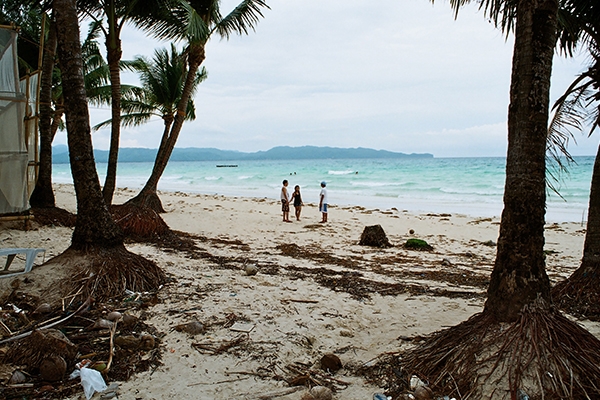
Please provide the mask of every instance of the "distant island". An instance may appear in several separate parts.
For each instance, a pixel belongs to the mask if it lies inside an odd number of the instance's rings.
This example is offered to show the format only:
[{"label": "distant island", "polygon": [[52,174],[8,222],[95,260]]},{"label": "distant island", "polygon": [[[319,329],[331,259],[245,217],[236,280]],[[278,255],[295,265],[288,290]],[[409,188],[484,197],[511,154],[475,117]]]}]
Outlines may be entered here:
[{"label": "distant island", "polygon": [[[299,147],[279,146],[266,151],[250,152],[251,153],[211,148],[175,148],[169,161],[216,161],[220,162],[229,161],[262,160],[284,160],[297,159],[301,160],[312,159],[387,159],[410,158],[433,158],[433,154],[425,153],[413,153],[409,154],[364,148],[347,148],[304,146]],[[136,148],[120,148],[119,153],[119,162],[153,162],[158,149]],[[64,145],[53,146],[53,164],[69,163],[68,147]],[[94,150],[94,155],[96,162],[104,163],[108,162],[108,150]]]}]

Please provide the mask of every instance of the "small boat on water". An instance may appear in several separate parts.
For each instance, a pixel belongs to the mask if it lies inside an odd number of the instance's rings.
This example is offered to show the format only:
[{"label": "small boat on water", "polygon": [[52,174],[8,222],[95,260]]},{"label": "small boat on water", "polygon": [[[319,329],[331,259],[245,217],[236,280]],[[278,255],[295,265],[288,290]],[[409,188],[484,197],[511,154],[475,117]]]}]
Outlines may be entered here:
[{"label": "small boat on water", "polygon": [[217,164],[216,167],[238,167],[238,165],[236,164]]}]

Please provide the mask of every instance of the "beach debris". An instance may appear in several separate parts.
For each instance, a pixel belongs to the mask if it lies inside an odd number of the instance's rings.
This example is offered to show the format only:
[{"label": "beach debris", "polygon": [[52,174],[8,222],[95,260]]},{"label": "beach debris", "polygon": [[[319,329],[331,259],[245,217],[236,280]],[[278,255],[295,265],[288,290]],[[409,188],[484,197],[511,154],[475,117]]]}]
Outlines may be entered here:
[{"label": "beach debris", "polygon": [[111,322],[118,321],[122,318],[122,314],[121,313],[117,311],[112,311],[114,312],[111,312],[106,315],[106,319]]},{"label": "beach debris", "polygon": [[102,400],[106,400],[110,399],[115,398],[117,397],[119,388],[119,384],[117,382],[113,382],[109,384],[109,386],[101,393],[100,398]]},{"label": "beach debris", "polygon": [[341,337],[347,337],[351,338],[354,337],[353,331],[345,329],[341,329],[339,333]]},{"label": "beach debris", "polygon": [[315,386],[308,390],[301,398],[301,400],[333,400],[333,394],[332,390],[324,386]]},{"label": "beach debris", "polygon": [[[68,378],[73,379],[80,377],[82,388],[83,386],[84,393],[87,400],[91,399],[95,392],[102,392],[106,390],[107,386],[100,372],[96,370],[88,368],[87,366],[79,365],[84,363],[78,363],[77,367]],[[89,365],[89,362],[85,365]],[[88,361],[90,360],[83,360]]]},{"label": "beach debris", "polygon": [[452,266],[452,262],[447,258],[443,258],[441,264],[445,266]]},{"label": "beach debris", "polygon": [[416,388],[420,387],[425,386],[425,384],[418,376],[414,375],[412,375],[409,382],[410,388],[414,392]]},{"label": "beach debris", "polygon": [[47,314],[51,312],[52,312],[52,306],[48,303],[42,303],[31,313],[34,314]]},{"label": "beach debris", "polygon": [[247,276],[253,276],[257,274],[258,272],[258,265],[256,264],[249,264],[244,267],[244,270]]},{"label": "beach debris", "polygon": [[486,246],[493,247],[497,246],[496,242],[495,242],[492,240],[487,240],[489,241],[481,242],[482,245]]},{"label": "beach debris", "polygon": [[375,393],[373,396],[373,400],[388,400],[388,397],[381,393]]},{"label": "beach debris", "polygon": [[425,240],[413,238],[409,238],[405,243],[403,247],[406,249],[414,250],[418,250],[423,251],[421,250],[429,251],[433,250],[433,247],[426,242]]},{"label": "beach debris", "polygon": [[419,386],[415,388],[414,392],[414,396],[416,400],[432,400],[433,398],[433,391],[427,386]]},{"label": "beach debris", "polygon": [[140,343],[139,347],[143,350],[150,350],[154,348],[155,346],[155,337],[149,334],[142,334],[139,339]]},{"label": "beach debris", "polygon": [[51,382],[58,381],[62,379],[66,372],[67,367],[67,363],[63,357],[57,355],[53,355],[45,359],[41,362],[39,367],[40,373],[42,380]]},{"label": "beach debris", "polygon": [[231,340],[226,340],[221,343],[210,342],[198,343],[192,343],[191,346],[200,352],[208,352],[214,355],[220,354],[228,351],[229,349],[240,346],[248,342],[249,336],[243,334]]},{"label": "beach debris", "polygon": [[125,312],[122,316],[122,320],[120,322],[120,326],[127,327],[129,328],[133,326],[138,322],[138,318],[130,314],[126,313]]},{"label": "beach debris", "polygon": [[140,338],[134,335],[122,335],[114,338],[114,343],[121,348],[128,349],[135,349],[139,347],[140,345]]},{"label": "beach debris", "polygon": [[89,327],[89,331],[90,330],[111,329],[114,323],[114,322],[108,320],[103,318],[98,318],[95,323]]},{"label": "beach debris", "polygon": [[343,367],[342,363],[339,357],[334,354],[329,353],[324,355],[321,359],[320,362],[321,369],[334,373]]},{"label": "beach debris", "polygon": [[410,235],[412,235],[416,232],[412,229],[410,229],[409,232]]},{"label": "beach debris", "polygon": [[374,225],[372,226],[366,226],[363,231],[359,244],[363,246],[369,246],[383,248],[390,247],[392,246],[387,237],[381,225]]},{"label": "beach debris", "polygon": [[250,323],[236,322],[229,328],[231,331],[242,332],[248,334],[255,328],[255,324]]},{"label": "beach debris", "polygon": [[197,321],[193,321],[191,322],[177,325],[173,327],[173,329],[179,332],[184,332],[189,334],[192,335],[203,333],[206,331],[206,327],[201,322]]},{"label": "beach debris", "polygon": [[19,370],[14,370],[8,382],[8,384],[19,384],[23,383],[27,381],[27,377],[26,376],[23,372]]}]

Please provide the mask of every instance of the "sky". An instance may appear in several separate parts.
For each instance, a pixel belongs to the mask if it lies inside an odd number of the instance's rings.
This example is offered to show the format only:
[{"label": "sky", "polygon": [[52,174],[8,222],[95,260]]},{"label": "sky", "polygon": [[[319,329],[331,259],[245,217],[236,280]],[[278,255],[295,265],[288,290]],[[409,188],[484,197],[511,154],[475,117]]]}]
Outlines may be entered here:
[{"label": "sky", "polygon": [[[194,98],[197,116],[195,121],[184,123],[177,147],[207,147],[248,152],[266,150],[278,146],[326,146],[347,148],[362,147],[406,153],[430,153],[437,157],[506,156],[507,120],[513,39],[494,27],[474,5],[462,9],[456,19],[447,1],[408,0],[267,0],[269,7],[253,33],[224,40],[216,36],[207,44],[205,65],[209,78],[199,86]],[[570,60],[556,54],[551,89],[551,102],[559,97],[578,73],[587,68],[587,58],[581,54]],[[122,129],[120,147],[158,148],[163,128],[162,120],[158,118],[143,126]],[[168,42],[159,42],[127,27],[122,36],[124,60],[140,55],[152,56],[154,49],[169,46]],[[577,132],[568,149],[572,155],[596,155],[599,135],[590,138]],[[94,148],[109,149],[110,130],[93,132]],[[111,118],[109,108],[90,107],[92,124]],[[222,0],[221,13],[227,14],[240,1]],[[123,83],[137,83],[135,75],[125,73],[122,78]],[[66,134],[58,134],[55,144],[66,144]]]}]

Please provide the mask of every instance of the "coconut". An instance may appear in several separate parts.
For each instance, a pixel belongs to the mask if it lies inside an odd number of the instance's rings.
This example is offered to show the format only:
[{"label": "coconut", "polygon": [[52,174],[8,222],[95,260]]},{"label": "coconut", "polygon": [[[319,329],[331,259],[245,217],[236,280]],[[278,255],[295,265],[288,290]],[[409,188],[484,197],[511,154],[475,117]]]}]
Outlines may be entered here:
[{"label": "coconut", "polygon": [[12,374],[11,378],[9,379],[8,384],[18,384],[26,382],[27,378],[25,374],[19,370],[15,370]]},{"label": "coconut", "polygon": [[122,317],[122,315],[121,313],[117,311],[112,311],[114,312],[111,312],[106,315],[106,319],[113,322],[115,321],[119,321]]},{"label": "coconut", "polygon": [[325,354],[321,359],[320,363],[321,365],[321,369],[334,373],[338,371],[338,370],[342,368],[342,363],[339,357],[333,354]]},{"label": "coconut", "polygon": [[328,388],[323,386],[315,386],[308,391],[302,396],[302,400],[333,400],[333,395],[332,390]]},{"label": "coconut", "polygon": [[416,400],[432,400],[433,398],[433,392],[429,387],[425,386],[418,386],[414,391],[414,395]]},{"label": "coconut", "polygon": [[66,361],[61,357],[56,355],[45,359],[41,362],[39,369],[42,380],[51,382],[61,380],[66,373],[67,365]]},{"label": "coconut", "polygon": [[155,346],[155,340],[153,336],[149,334],[142,334],[139,339],[139,345],[141,349],[146,350],[150,350],[154,348]]}]

